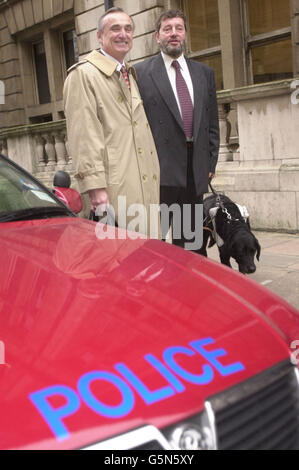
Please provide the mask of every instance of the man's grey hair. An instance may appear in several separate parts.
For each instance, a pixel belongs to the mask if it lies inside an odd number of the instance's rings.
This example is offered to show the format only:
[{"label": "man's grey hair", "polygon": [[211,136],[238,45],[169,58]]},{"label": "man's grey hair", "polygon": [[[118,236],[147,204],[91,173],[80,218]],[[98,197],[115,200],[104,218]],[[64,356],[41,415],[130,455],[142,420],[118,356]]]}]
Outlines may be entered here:
[{"label": "man's grey hair", "polygon": [[[118,7],[113,7],[109,9],[100,17],[100,18],[98,22],[98,30],[101,34],[103,32],[104,28],[104,20],[109,14],[118,13],[126,13],[122,8]],[[132,20],[133,30],[135,27],[135,25],[133,20],[130,16],[131,22]]]}]

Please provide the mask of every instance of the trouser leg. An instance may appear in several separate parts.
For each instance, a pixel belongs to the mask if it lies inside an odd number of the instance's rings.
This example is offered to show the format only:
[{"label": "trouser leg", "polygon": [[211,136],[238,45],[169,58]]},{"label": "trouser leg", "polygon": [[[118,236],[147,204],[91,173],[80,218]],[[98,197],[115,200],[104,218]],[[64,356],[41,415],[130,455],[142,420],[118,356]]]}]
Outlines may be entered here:
[{"label": "trouser leg", "polygon": [[[168,230],[170,224],[172,228],[173,244],[180,247],[189,249],[201,254],[202,228],[202,221],[201,212],[203,200],[203,195],[197,195],[194,182],[192,156],[193,158],[193,148],[188,148],[187,183],[186,188],[167,187],[161,186],[161,204],[165,204],[169,208],[175,204],[176,206],[175,210],[170,212],[170,221],[169,225],[164,222],[164,231]],[[163,219],[162,224],[163,227]]]}]

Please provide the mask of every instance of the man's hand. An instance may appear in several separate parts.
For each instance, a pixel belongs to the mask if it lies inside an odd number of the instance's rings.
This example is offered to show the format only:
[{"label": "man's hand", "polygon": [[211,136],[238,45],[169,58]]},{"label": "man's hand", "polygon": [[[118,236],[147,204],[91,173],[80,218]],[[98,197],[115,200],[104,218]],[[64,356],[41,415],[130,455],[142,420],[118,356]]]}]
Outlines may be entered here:
[{"label": "man's hand", "polygon": [[104,213],[109,205],[109,200],[107,192],[105,189],[94,189],[89,191],[89,195],[91,204],[91,208],[94,212],[99,207],[100,211]]},{"label": "man's hand", "polygon": [[210,172],[209,175],[209,180],[211,181],[215,176],[215,174]]}]

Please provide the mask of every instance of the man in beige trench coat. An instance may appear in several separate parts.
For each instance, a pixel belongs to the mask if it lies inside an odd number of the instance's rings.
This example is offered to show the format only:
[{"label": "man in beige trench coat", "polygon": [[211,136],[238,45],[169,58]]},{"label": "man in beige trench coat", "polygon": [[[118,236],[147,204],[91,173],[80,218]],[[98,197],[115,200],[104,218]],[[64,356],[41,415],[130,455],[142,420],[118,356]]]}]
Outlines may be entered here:
[{"label": "man in beige trench coat", "polygon": [[[82,61],[71,67],[64,88],[64,97],[69,149],[75,163],[75,175],[81,193],[89,193],[92,209],[100,208],[104,212],[107,207],[113,208],[118,226],[131,229],[130,225],[136,216],[136,203],[138,216],[144,215],[146,210],[145,223],[136,224],[135,230],[152,235],[152,231],[149,223],[150,205],[159,205],[160,170],[155,145],[143,106],[135,79],[135,71],[124,62],[125,56],[132,47],[134,25],[130,17],[121,8],[114,8],[107,11],[100,19],[97,35],[102,50],[92,52]],[[120,68],[126,65],[127,75]]]}]

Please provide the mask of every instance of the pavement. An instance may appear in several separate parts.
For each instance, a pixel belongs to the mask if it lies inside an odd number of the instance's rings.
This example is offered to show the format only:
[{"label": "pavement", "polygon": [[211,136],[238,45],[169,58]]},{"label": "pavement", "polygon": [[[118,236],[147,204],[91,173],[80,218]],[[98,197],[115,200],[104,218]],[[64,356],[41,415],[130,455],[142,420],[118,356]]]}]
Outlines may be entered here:
[{"label": "pavement", "polygon": [[[257,268],[255,273],[248,276],[277,294],[299,310],[299,233],[294,235],[285,233],[269,232],[253,231],[261,246],[261,252],[260,261],[255,263]],[[208,250],[208,257],[219,262],[218,250],[216,245]],[[231,263],[233,268],[239,270],[233,259]]]}]

